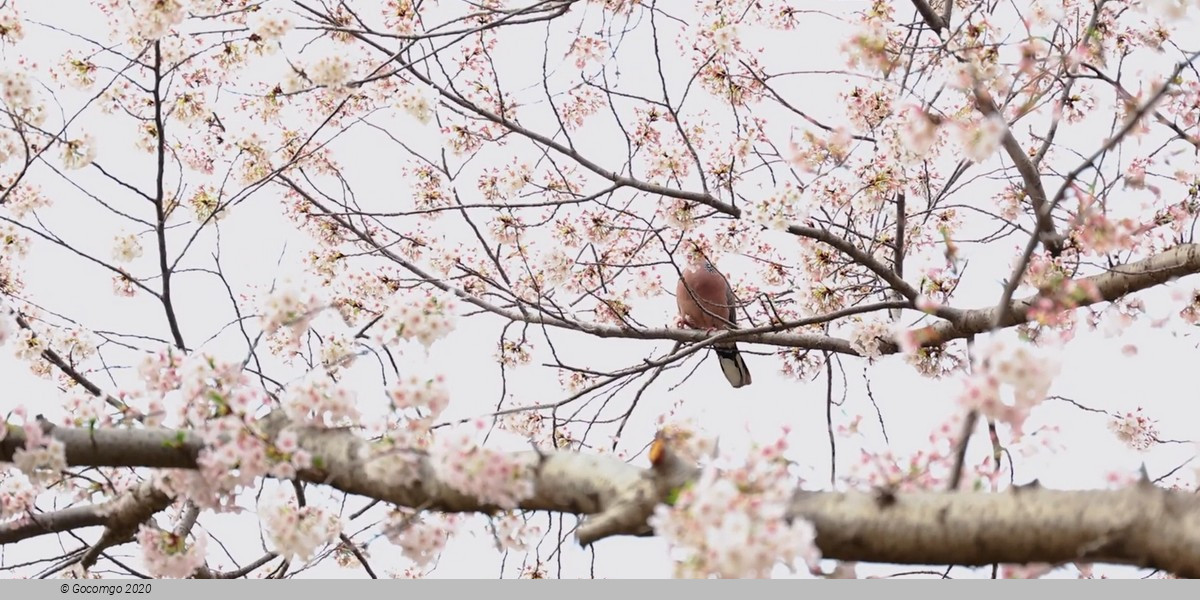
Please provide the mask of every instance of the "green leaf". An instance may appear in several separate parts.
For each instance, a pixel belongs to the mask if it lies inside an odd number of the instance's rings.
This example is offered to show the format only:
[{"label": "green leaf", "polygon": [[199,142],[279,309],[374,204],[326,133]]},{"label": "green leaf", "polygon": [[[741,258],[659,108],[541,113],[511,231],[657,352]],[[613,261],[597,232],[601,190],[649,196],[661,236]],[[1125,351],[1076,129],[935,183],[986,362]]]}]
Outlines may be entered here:
[{"label": "green leaf", "polygon": [[669,491],[664,503],[670,506],[674,506],[678,500],[680,495],[683,491],[682,488],[673,488]]}]

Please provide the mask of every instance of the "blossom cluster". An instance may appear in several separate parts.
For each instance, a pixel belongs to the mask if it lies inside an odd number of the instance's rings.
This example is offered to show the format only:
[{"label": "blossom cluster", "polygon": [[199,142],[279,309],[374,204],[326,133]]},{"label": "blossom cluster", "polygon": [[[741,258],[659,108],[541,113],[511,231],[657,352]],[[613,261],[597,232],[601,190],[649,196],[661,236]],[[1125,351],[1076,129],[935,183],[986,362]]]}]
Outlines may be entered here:
[{"label": "blossom cluster", "polygon": [[419,14],[418,8],[422,5],[411,0],[387,0],[382,11],[385,20],[384,22],[387,27],[402,35],[409,35],[414,33],[416,20]]},{"label": "blossom cluster", "polygon": [[164,470],[156,473],[155,484],[159,489],[171,496],[189,498],[200,507],[219,511],[226,510],[237,510],[235,503],[237,493],[250,486],[271,470],[268,454],[268,447],[261,437],[248,429],[239,417],[229,416],[211,420],[199,431],[206,448],[197,456],[197,470]]},{"label": "blossom cluster", "polygon": [[132,0],[129,5],[133,13],[132,18],[128,21],[134,24],[136,33],[148,40],[156,40],[166,35],[171,28],[182,23],[186,12],[184,4],[181,0]]},{"label": "blossom cluster", "polygon": [[809,208],[809,202],[797,187],[789,185],[774,193],[751,203],[746,207],[748,219],[774,230],[783,230],[799,218],[807,215]]},{"label": "blossom cluster", "polygon": [[1058,365],[1047,357],[1039,355],[1030,344],[1017,344],[996,340],[988,347],[981,349],[974,373],[966,377],[959,401],[964,408],[979,410],[981,414],[1010,425],[1016,435],[1020,436],[1023,424],[1032,409],[1043,401],[1051,384],[1058,371]]},{"label": "blossom cluster", "polygon": [[66,425],[78,427],[93,427],[101,424],[108,425],[110,420],[104,413],[104,403],[101,398],[79,388],[74,388],[68,391],[66,400],[64,404],[65,414],[63,420]]},{"label": "blossom cluster", "polygon": [[534,345],[527,340],[523,340],[519,341],[507,339],[503,339],[499,344],[496,356],[499,363],[508,368],[529,364],[531,360],[530,351]]},{"label": "blossom cluster", "polygon": [[151,575],[158,578],[174,578],[181,579],[190,577],[197,569],[204,565],[208,535],[200,533],[195,536],[195,542],[189,545],[184,537],[149,524],[144,524],[139,527],[136,539],[141,549],[144,562]]},{"label": "blossom cluster", "polygon": [[344,55],[331,55],[323,57],[314,63],[307,71],[308,77],[314,84],[331,88],[341,88],[353,77],[353,65]]},{"label": "blossom cluster", "polygon": [[172,396],[171,400],[180,402],[174,407],[181,422],[197,426],[211,418],[232,415],[246,421],[250,420],[258,409],[266,403],[266,397],[261,391],[249,385],[249,379],[239,361],[223,361],[202,353],[196,353],[187,357],[179,367],[178,395]]},{"label": "blossom cluster", "polygon": [[160,398],[168,392],[179,388],[182,383],[182,377],[180,371],[185,357],[183,353],[167,348],[145,356],[139,363],[137,373],[147,393]]},{"label": "blossom cluster", "polygon": [[356,406],[356,395],[352,390],[341,384],[331,380],[318,370],[314,375],[287,387],[282,402],[282,407],[289,418],[296,422],[318,427],[332,428],[356,424],[360,421],[360,414]]},{"label": "blossom cluster", "polygon": [[143,255],[143,249],[137,235],[135,234],[122,234],[115,237],[112,252],[113,260],[120,263],[129,263]]},{"label": "blossom cluster", "polygon": [[265,41],[277,41],[283,38],[293,27],[291,19],[286,15],[277,11],[258,11],[250,20],[250,29],[252,33]]},{"label": "blossom cluster", "polygon": [[97,152],[95,139],[88,133],[79,138],[67,140],[62,144],[61,157],[64,168],[68,170],[78,170],[90,165],[95,159]]},{"label": "blossom cluster", "polygon": [[444,515],[415,514],[409,509],[401,508],[391,512],[383,527],[383,531],[388,540],[399,547],[404,555],[419,566],[424,566],[430,563],[442,552],[448,539],[454,532],[456,521],[452,516]]},{"label": "blossom cluster", "polygon": [[309,324],[325,306],[322,298],[315,291],[307,290],[304,286],[285,283],[267,294],[263,301],[261,320],[263,328],[267,333],[273,333],[282,327],[289,327],[294,338],[298,338],[302,332],[307,329]]},{"label": "blossom cluster", "polygon": [[34,104],[33,84],[31,83],[28,75],[20,71],[5,71],[0,74],[0,97],[7,106],[14,111],[18,111],[32,108]]},{"label": "blossom cluster", "polygon": [[1107,426],[1121,441],[1134,450],[1143,451],[1148,449],[1158,441],[1158,433],[1155,421],[1146,416],[1143,412],[1143,408],[1139,407],[1134,411],[1127,412],[1122,415],[1114,415]]},{"label": "blossom cluster", "polygon": [[24,27],[16,9],[11,3],[7,6],[0,8],[0,38],[9,43],[14,43],[20,41],[24,36]]},{"label": "blossom cluster", "polygon": [[373,331],[375,341],[382,344],[391,344],[400,339],[415,340],[426,347],[449,334],[454,327],[457,302],[453,297],[426,292],[409,298],[394,297]]},{"label": "blossom cluster", "polygon": [[426,418],[433,419],[440,415],[448,406],[450,398],[444,375],[440,373],[433,377],[424,377],[415,373],[411,373],[400,378],[389,387],[387,393],[393,407],[398,410],[413,409],[420,409]]},{"label": "blossom cluster", "polygon": [[800,518],[791,519],[788,512],[796,481],[788,472],[787,461],[781,457],[788,447],[783,438],[777,442],[763,447],[750,454],[744,464],[722,469],[713,464],[706,465],[696,483],[681,490],[673,505],[660,504],[649,521],[655,530],[668,541],[679,556],[676,563],[676,575],[680,577],[766,578],[780,562],[792,569],[798,560],[815,569],[820,554],[815,544],[815,530],[810,522]]},{"label": "blossom cluster", "polygon": [[1068,339],[1073,333],[1073,326],[1076,315],[1072,309],[1098,300],[1102,297],[1093,282],[1088,280],[1069,280],[1062,281],[1058,286],[1044,288],[1039,295],[1032,303],[1027,313],[1028,323],[1025,327],[1058,327],[1064,339]]},{"label": "blossom cluster", "polygon": [[851,335],[850,340],[852,348],[863,356],[871,359],[878,358],[882,355],[882,349],[884,344],[893,339],[893,326],[880,320],[867,320],[856,325]]},{"label": "blossom cluster", "polygon": [[67,467],[64,443],[45,434],[39,422],[35,420],[30,420],[24,424],[25,446],[14,451],[12,462],[19,469],[34,483],[45,485],[59,479],[62,473]]},{"label": "blossom cluster", "polygon": [[[14,517],[20,516],[32,510],[37,496],[37,489],[24,474],[11,470],[0,470],[0,523]],[[5,426],[0,421],[0,430]],[[0,435],[0,440],[4,436]]]},{"label": "blossom cluster", "polygon": [[286,429],[277,435],[268,453],[273,462],[269,473],[274,477],[287,479],[294,478],[298,469],[305,469],[311,467],[313,463],[311,453],[299,447],[299,437],[294,429]]},{"label": "blossom cluster", "polygon": [[433,90],[424,86],[410,85],[401,90],[397,103],[398,107],[423,124],[428,124],[435,115],[435,98]]},{"label": "blossom cluster", "polygon": [[319,548],[336,540],[342,532],[341,520],[336,513],[313,504],[300,507],[290,500],[261,503],[258,511],[272,546],[277,553],[286,560],[297,560],[305,561],[311,558]]},{"label": "blossom cluster", "polygon": [[[461,493],[473,496],[481,502],[507,509],[516,508],[521,501],[534,494],[534,481],[530,466],[517,455],[479,446],[472,438],[472,432],[464,428],[451,432],[444,432],[439,434],[430,453],[430,462],[439,480]],[[481,432],[487,425],[480,419],[474,423],[474,429]]]},{"label": "blossom cluster", "polygon": [[[297,470],[312,467],[312,456],[300,447],[294,430],[283,430],[272,443],[255,426],[259,410],[270,400],[262,390],[252,385],[239,361],[221,361],[203,353],[185,355],[172,349],[145,356],[138,368],[152,410],[144,416],[147,424],[156,425],[171,417],[192,428],[205,445],[197,459],[197,470],[163,470],[156,475],[155,484],[169,495],[187,497],[202,507],[219,510],[232,508],[237,492],[264,476],[292,477]],[[295,383],[284,390],[282,408],[292,419],[308,425],[332,426],[341,423],[358,421],[352,395],[325,379],[316,378]]]},{"label": "blossom cluster", "polygon": [[506,550],[523,551],[528,549],[530,539],[539,536],[542,532],[541,526],[529,523],[526,519],[515,513],[507,513],[492,519],[493,530],[499,550]]}]

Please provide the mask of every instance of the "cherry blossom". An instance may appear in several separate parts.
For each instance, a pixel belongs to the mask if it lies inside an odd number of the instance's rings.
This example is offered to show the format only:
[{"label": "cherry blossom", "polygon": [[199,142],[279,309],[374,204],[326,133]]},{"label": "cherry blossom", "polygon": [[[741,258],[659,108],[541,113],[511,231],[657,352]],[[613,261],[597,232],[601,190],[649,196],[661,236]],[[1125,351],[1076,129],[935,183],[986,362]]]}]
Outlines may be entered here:
[{"label": "cherry blossom", "polygon": [[90,134],[85,134],[82,138],[69,140],[62,147],[62,160],[64,168],[70,170],[80,169],[85,167],[92,163],[96,156],[96,142]]},{"label": "cherry blossom", "polygon": [[376,342],[387,344],[393,343],[400,339],[415,340],[427,347],[450,332],[454,326],[454,318],[458,303],[454,298],[443,294],[424,293],[420,295],[405,297],[399,295],[392,299],[383,317],[373,330]]},{"label": "cherry blossom", "polygon": [[996,152],[1007,130],[1006,126],[1001,117],[993,115],[980,119],[976,122],[961,122],[957,124],[958,139],[963,151],[970,160],[977,162],[984,162]]},{"label": "cherry blossom", "polygon": [[129,233],[118,236],[114,241],[112,256],[113,260],[122,263],[128,263],[142,256],[143,250],[139,238],[136,234]]},{"label": "cherry blossom", "polygon": [[390,542],[399,546],[404,555],[418,566],[424,566],[435,560],[444,548],[448,538],[454,533],[456,522],[450,517],[440,517],[424,514],[415,514],[409,510],[397,510],[390,514],[384,528],[385,534]]},{"label": "cherry blossom", "polygon": [[[482,502],[504,508],[514,508],[522,500],[534,494],[533,480],[530,466],[514,455],[479,446],[473,439],[470,429],[461,428],[452,432],[440,432],[430,453],[430,460],[438,478],[461,493],[471,495]],[[470,428],[478,431],[484,428],[483,421],[475,421]]]},{"label": "cherry blossom", "polygon": [[23,257],[27,255],[30,242],[29,236],[22,233],[14,227],[10,226],[0,226],[0,256],[10,259],[19,258]]},{"label": "cherry blossom", "polygon": [[60,473],[67,468],[65,452],[65,445],[59,440],[42,435],[40,426],[35,421],[25,424],[26,441],[25,446],[14,451],[12,460],[14,465],[24,473],[32,482],[44,485],[51,483],[59,479]]},{"label": "cherry blossom", "polygon": [[910,106],[903,111],[904,119],[900,132],[899,141],[907,152],[904,156],[910,156],[918,161],[931,151],[938,138],[938,122],[918,106]]},{"label": "cherry blossom", "polygon": [[24,37],[24,26],[16,10],[12,5],[0,8],[0,35],[7,43],[15,43],[21,41]]},{"label": "cherry blossom", "polygon": [[404,87],[396,104],[403,110],[423,124],[429,124],[435,115],[432,90],[414,85]]},{"label": "cherry blossom", "polygon": [[744,463],[722,471],[713,466],[706,468],[696,483],[680,491],[674,503],[658,505],[650,523],[679,553],[676,576],[704,579],[714,575],[722,578],[767,577],[778,563],[793,568],[799,561],[814,569],[821,555],[814,544],[815,531],[811,523],[802,519],[787,519],[787,513],[794,483],[779,455],[788,445],[781,441],[759,449]]},{"label": "cherry blossom", "polygon": [[1139,3],[1141,9],[1152,15],[1158,16],[1170,20],[1179,20],[1184,18],[1188,11],[1195,3],[1190,0],[1144,0]]},{"label": "cherry blossom", "polygon": [[195,541],[189,545],[186,539],[169,531],[162,530],[153,525],[141,524],[136,535],[136,539],[142,551],[143,560],[151,574],[160,578],[188,578],[199,568],[204,565],[208,535],[202,532],[196,532]]},{"label": "cherry blossom", "polygon": [[292,21],[287,15],[277,11],[259,11],[250,19],[250,28],[253,34],[258,36],[265,41],[276,41],[282,39],[293,27]]},{"label": "cherry blossom", "polygon": [[323,298],[316,292],[307,290],[304,285],[293,282],[284,282],[266,295],[263,301],[263,314],[261,318],[264,330],[270,333],[287,326],[294,338],[307,328],[308,324],[324,306]]},{"label": "cherry blossom", "polygon": [[0,97],[9,108],[16,110],[30,109],[34,103],[33,86],[27,74],[19,71],[5,71],[0,74],[0,86],[2,90]]},{"label": "cherry blossom", "polygon": [[522,551],[527,550],[531,539],[539,536],[542,532],[542,527],[529,523],[517,514],[509,513],[492,519],[492,524],[499,549],[506,550]]},{"label": "cherry blossom", "polygon": [[282,401],[283,407],[288,416],[296,421],[319,427],[340,427],[357,423],[361,417],[356,405],[356,396],[353,391],[323,376],[319,371],[316,375],[289,387]]},{"label": "cherry blossom", "polygon": [[135,24],[135,30],[141,36],[149,40],[153,40],[164,37],[171,28],[181,23],[184,19],[186,7],[180,0],[134,0],[128,5],[133,14],[131,23]]},{"label": "cherry blossom", "polygon": [[851,342],[854,349],[864,356],[870,358],[878,358],[881,354],[882,345],[891,339],[890,325],[880,321],[869,321],[860,324],[855,328],[851,336]]},{"label": "cherry blossom", "polygon": [[447,388],[445,376],[440,374],[430,378],[414,373],[397,380],[389,389],[388,394],[394,408],[401,410],[413,408],[418,409],[428,418],[437,418],[448,406],[450,402],[449,392]]},{"label": "cherry blossom", "polygon": [[978,410],[983,414],[1012,426],[1015,434],[1019,437],[1024,423],[1031,410],[1044,400],[1058,370],[1058,364],[1028,344],[1016,344],[994,339],[989,345],[981,349],[976,360],[975,371],[965,379],[964,388],[960,396],[960,402],[964,407]]},{"label": "cherry blossom", "polygon": [[299,508],[292,501],[278,498],[268,504],[260,505],[260,514],[269,540],[275,552],[287,560],[308,561],[318,549],[335,541],[343,528],[340,518],[331,511],[316,505],[307,505]]},{"label": "cherry blossom", "polygon": [[1145,416],[1142,407],[1121,415],[1114,415],[1108,424],[1108,428],[1116,435],[1119,440],[1134,450],[1145,451],[1158,441],[1158,434],[1155,421]]},{"label": "cherry blossom", "polygon": [[28,477],[22,473],[4,469],[0,474],[0,522],[6,521],[11,518],[23,515],[29,511],[33,510],[37,495],[37,489]]},{"label": "cherry blossom", "polygon": [[[763,577],[805,563],[813,576],[857,577],[867,566],[852,560],[818,573],[813,523],[789,519],[793,492],[800,489],[862,490],[1007,490],[1052,453],[1101,477],[1100,451],[1079,445],[1111,435],[1157,470],[1179,466],[1158,433],[1173,396],[1147,392],[1146,407],[1101,414],[1109,380],[1157,368],[1158,343],[1193,344],[1200,311],[1193,240],[1200,207],[1200,85],[1194,68],[1195,0],[999,3],[949,1],[828,3],[807,11],[786,0],[537,2],[388,0],[366,10],[344,3],[237,0],[97,0],[57,14],[49,2],[0,5],[0,110],[0,337],[48,422],[3,408],[0,438],[29,438],[0,469],[0,534],[25,536],[24,517],[111,519],[150,485],[170,501],[137,531],[141,565],[116,564],[109,551],[65,574],[82,577],[129,571],[184,578],[226,560],[201,527],[213,520],[263,534],[278,566],[254,571],[292,575],[321,560],[403,578],[430,575],[456,535],[472,536],[510,555],[503,576],[577,576],[582,554],[521,505],[561,489],[538,461],[547,456],[652,463],[625,482],[592,480],[604,499],[660,473],[664,444],[701,476],[665,494],[652,519],[681,577]],[[752,390],[703,389],[695,331],[684,331],[672,298],[679,265],[704,257],[720,265],[739,297],[739,323],[760,332],[741,342],[757,378]],[[121,441],[172,432],[168,470],[159,455],[67,447],[46,425]],[[445,504],[400,506],[419,492],[447,493],[487,516],[444,515]],[[777,409],[806,428],[775,440],[737,421],[772,420]],[[1037,562],[1001,567],[1008,578],[1062,574]],[[1121,360],[1121,368],[1078,377],[1092,353]],[[1097,404],[1042,401],[1092,385]],[[1126,467],[1111,469],[1108,487],[1123,489],[1137,479]],[[365,512],[338,500],[345,491],[372,503]],[[20,557],[22,564],[60,570],[66,562]],[[240,565],[257,558],[245,546],[228,548]],[[90,545],[113,527],[78,532]],[[698,423],[721,425],[721,447]],[[1194,488],[1187,475],[1155,485]],[[579,533],[605,517],[581,515]],[[608,477],[600,467],[570,477]]]}]

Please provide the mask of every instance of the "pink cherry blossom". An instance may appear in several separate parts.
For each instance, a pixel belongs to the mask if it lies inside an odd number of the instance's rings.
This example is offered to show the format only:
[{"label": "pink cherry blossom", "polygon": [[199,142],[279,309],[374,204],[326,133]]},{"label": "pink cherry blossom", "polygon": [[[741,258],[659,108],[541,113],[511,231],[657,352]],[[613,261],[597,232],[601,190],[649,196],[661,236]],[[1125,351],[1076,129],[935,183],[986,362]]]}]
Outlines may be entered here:
[{"label": "pink cherry blossom", "polygon": [[401,509],[392,512],[384,526],[385,534],[390,542],[399,546],[405,557],[411,560],[420,568],[435,560],[444,548],[448,539],[454,532],[456,524],[452,517],[442,517],[426,514],[416,515],[410,510]]},{"label": "pink cherry blossom", "polygon": [[1122,415],[1114,415],[1108,424],[1108,428],[1116,435],[1119,440],[1134,450],[1145,451],[1158,442],[1158,433],[1155,421],[1144,415],[1143,409],[1140,407]]},{"label": "pink cherry blossom", "polygon": [[156,577],[181,579],[190,577],[197,569],[204,565],[208,536],[203,532],[196,532],[193,543],[188,544],[186,540],[169,531],[162,530],[153,525],[141,524],[135,537],[142,551],[143,559],[150,573]]},{"label": "pink cherry blossom", "polygon": [[37,495],[37,489],[28,477],[21,473],[16,471],[6,469],[0,471],[0,524],[12,518],[19,517],[29,511],[33,510]]},{"label": "pink cherry blossom", "polygon": [[814,569],[821,555],[814,544],[815,531],[811,523],[803,519],[788,519],[788,510],[795,483],[786,470],[786,462],[777,459],[777,453],[786,450],[786,443],[781,440],[779,444],[764,448],[742,463],[722,470],[712,464],[706,467],[695,484],[682,490],[673,505],[659,504],[650,522],[681,556],[676,563],[676,577],[696,578],[716,576],[723,578],[767,577],[776,565],[781,564],[793,569],[798,562]]},{"label": "pink cherry blossom", "polygon": [[341,520],[335,513],[316,505],[307,505],[299,508],[292,501],[278,498],[269,504],[265,503],[260,506],[259,514],[265,527],[267,536],[275,552],[287,560],[307,561],[322,547],[335,541],[343,529]]},{"label": "pink cherry blossom", "polygon": [[[533,474],[528,463],[517,456],[483,447],[474,442],[468,430],[461,428],[450,432],[440,432],[430,453],[430,461],[438,479],[461,493],[473,496],[482,502],[495,505],[502,508],[515,508],[519,502],[533,495]],[[480,421],[472,424],[474,429],[481,430],[484,424]]]}]

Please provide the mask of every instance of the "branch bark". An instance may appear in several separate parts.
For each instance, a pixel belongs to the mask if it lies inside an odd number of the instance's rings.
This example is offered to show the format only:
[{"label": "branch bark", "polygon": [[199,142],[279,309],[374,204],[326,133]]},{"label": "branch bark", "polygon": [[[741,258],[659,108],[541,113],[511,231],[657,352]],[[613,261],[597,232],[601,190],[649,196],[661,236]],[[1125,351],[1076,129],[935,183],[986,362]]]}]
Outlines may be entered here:
[{"label": "branch bark", "polygon": [[1060,491],[1031,486],[1000,493],[950,492],[934,491],[897,494],[841,493],[800,493],[793,504],[791,514],[811,520],[818,530],[817,543],[825,557],[846,560],[982,566],[995,563],[1033,563],[1102,562],[1163,569],[1181,577],[1200,578],[1200,498],[1188,492],[1166,490],[1146,482],[1115,491]]},{"label": "branch bark", "polygon": [[[1080,302],[1079,307],[1115,300],[1129,294],[1165,283],[1173,279],[1200,272],[1200,244],[1184,244],[1162,252],[1144,260],[1117,266],[1109,272],[1080,279],[1094,285],[1099,295],[1099,299],[1085,299]],[[959,311],[952,322],[942,322],[926,327],[918,336],[926,346],[938,345],[951,340],[966,338],[989,330],[996,326],[1007,327],[1024,323],[1029,320],[1028,313],[1039,296],[1035,294],[1009,303],[1009,313],[998,320],[999,307]],[[899,351],[895,346],[885,348],[884,353]]]},{"label": "branch bark", "polygon": [[137,526],[171,504],[172,499],[147,482],[141,484],[105,503],[94,505],[82,505],[42,514],[31,514],[9,523],[0,524],[0,544],[7,544],[42,535],[57,533],[93,526],[105,526],[106,530],[102,540],[93,547],[102,549],[112,545],[113,541],[126,539],[136,533]]},{"label": "branch bark", "polygon": [[[958,564],[1100,562],[1163,569],[1185,577],[1200,577],[1200,497],[1188,492],[1162,489],[1145,482],[1117,491],[1058,491],[1029,486],[1000,493],[931,491],[913,492],[796,492],[790,516],[814,522],[818,545],[824,557],[843,560],[913,564]],[[610,457],[575,453],[530,451],[515,456],[535,478],[534,494],[520,503],[522,510],[542,510],[586,516],[576,533],[584,545],[615,535],[653,535],[646,520],[670,488],[679,484],[678,470],[644,469]],[[490,512],[498,510],[439,481],[429,461],[422,459],[420,481],[402,486],[370,477],[359,454],[367,442],[349,430],[297,428],[276,414],[263,421],[269,437],[290,426],[323,468],[303,471],[297,476],[308,482],[409,507],[450,512]],[[49,433],[67,446],[68,461],[75,466],[139,466],[192,468],[202,445],[190,434],[164,429],[90,431],[55,427]],[[141,495],[142,503],[122,497],[98,507],[71,508],[39,517],[43,525],[0,524],[0,542],[8,543],[45,533],[98,523],[126,531],[133,518],[148,518],[148,506],[165,506],[147,482],[126,495]],[[12,452],[24,442],[22,432],[14,429],[0,445],[0,461],[11,460]],[[109,515],[109,521],[98,522],[99,516],[82,517],[85,508]]]}]

